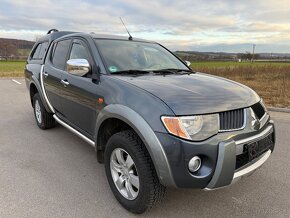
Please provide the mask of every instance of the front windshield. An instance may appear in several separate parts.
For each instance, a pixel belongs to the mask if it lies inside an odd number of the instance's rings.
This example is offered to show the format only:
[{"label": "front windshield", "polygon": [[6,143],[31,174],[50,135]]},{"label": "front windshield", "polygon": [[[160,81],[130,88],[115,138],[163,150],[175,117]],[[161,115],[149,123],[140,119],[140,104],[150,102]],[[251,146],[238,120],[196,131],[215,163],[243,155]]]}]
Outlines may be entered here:
[{"label": "front windshield", "polygon": [[121,40],[99,39],[95,39],[98,48],[103,58],[106,65],[107,69],[110,73],[115,73],[121,71],[134,70],[138,70],[151,71],[165,69],[175,69],[188,70],[188,68],[179,60],[173,55],[161,46],[155,43],[151,43],[134,41]]}]

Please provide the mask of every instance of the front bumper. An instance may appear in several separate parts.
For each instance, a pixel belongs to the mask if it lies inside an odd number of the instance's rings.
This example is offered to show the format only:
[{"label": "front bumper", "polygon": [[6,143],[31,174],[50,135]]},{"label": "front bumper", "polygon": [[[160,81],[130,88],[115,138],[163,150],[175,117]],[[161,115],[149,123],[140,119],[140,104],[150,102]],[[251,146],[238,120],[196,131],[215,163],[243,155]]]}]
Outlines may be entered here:
[{"label": "front bumper", "polygon": [[234,183],[239,180],[243,177],[245,177],[252,174],[253,172],[264,164],[270,156],[271,155],[271,151],[270,149],[267,151],[255,161],[251,162],[248,166],[235,172],[233,178],[232,183]]},{"label": "front bumper", "polygon": [[[275,140],[275,130],[273,121],[269,120],[263,126],[260,130],[252,131],[254,130],[249,128],[251,120],[247,120],[249,125],[243,130],[234,132],[221,133],[203,142],[192,142],[180,139],[171,135],[162,133],[155,133],[163,147],[167,157],[176,186],[182,188],[196,188],[209,190],[223,187],[231,184],[246,176],[250,175],[264,163],[269,157],[274,148]],[[260,155],[256,157],[241,167],[237,167],[238,158],[237,157],[243,153],[244,145],[264,139],[270,135],[273,142],[271,146]],[[202,160],[202,167],[195,173],[190,173],[187,167],[190,159],[197,154]]]},{"label": "front bumper", "polygon": [[[264,130],[257,134],[250,137],[235,141],[224,143],[219,143],[219,149],[217,163],[216,167],[215,172],[210,182],[205,189],[210,190],[223,187],[234,183],[242,178],[250,175],[257,169],[263,165],[270,156],[274,148],[274,141],[272,146],[266,151],[258,157],[254,159],[242,167],[238,169],[233,169],[229,170],[228,164],[232,164],[236,162],[236,155],[238,155],[242,152],[244,145],[251,143],[256,142],[263,139],[272,134],[273,136],[273,140],[275,140],[274,131],[274,126],[272,120]],[[231,148],[235,147],[237,149],[229,149],[226,147],[231,147]]]}]

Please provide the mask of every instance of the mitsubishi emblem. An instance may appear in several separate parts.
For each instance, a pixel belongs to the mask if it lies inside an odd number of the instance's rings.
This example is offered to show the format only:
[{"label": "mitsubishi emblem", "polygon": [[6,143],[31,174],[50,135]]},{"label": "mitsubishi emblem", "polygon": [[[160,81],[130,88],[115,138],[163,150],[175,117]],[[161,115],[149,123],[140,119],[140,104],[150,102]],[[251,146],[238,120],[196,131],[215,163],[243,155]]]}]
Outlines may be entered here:
[{"label": "mitsubishi emblem", "polygon": [[259,120],[252,109],[251,107],[250,111],[251,109],[251,125],[253,129],[258,130],[260,129],[260,121]]}]

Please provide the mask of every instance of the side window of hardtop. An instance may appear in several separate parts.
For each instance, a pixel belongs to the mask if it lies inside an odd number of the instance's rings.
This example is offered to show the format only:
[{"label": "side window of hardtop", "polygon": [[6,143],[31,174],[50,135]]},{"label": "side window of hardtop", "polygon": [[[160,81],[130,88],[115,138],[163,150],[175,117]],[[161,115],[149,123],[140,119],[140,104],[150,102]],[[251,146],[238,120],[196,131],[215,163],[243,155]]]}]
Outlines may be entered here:
[{"label": "side window of hardtop", "polygon": [[61,70],[65,70],[66,63],[67,57],[68,52],[69,50],[71,39],[68,39],[59,41],[56,44],[55,42],[52,53],[51,58],[52,65],[56,68]]},{"label": "side window of hardtop", "polygon": [[39,43],[32,53],[30,57],[31,60],[42,60],[44,57],[48,46],[48,42],[42,42],[44,43]]}]

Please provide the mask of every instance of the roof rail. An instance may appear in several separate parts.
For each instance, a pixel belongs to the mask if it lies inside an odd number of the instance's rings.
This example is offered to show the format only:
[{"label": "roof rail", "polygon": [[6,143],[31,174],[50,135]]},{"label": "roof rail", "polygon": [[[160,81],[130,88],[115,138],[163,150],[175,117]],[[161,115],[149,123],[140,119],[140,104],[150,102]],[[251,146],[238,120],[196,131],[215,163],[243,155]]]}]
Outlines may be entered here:
[{"label": "roof rail", "polygon": [[49,34],[56,32],[60,32],[56,29],[51,29],[46,33]]}]

